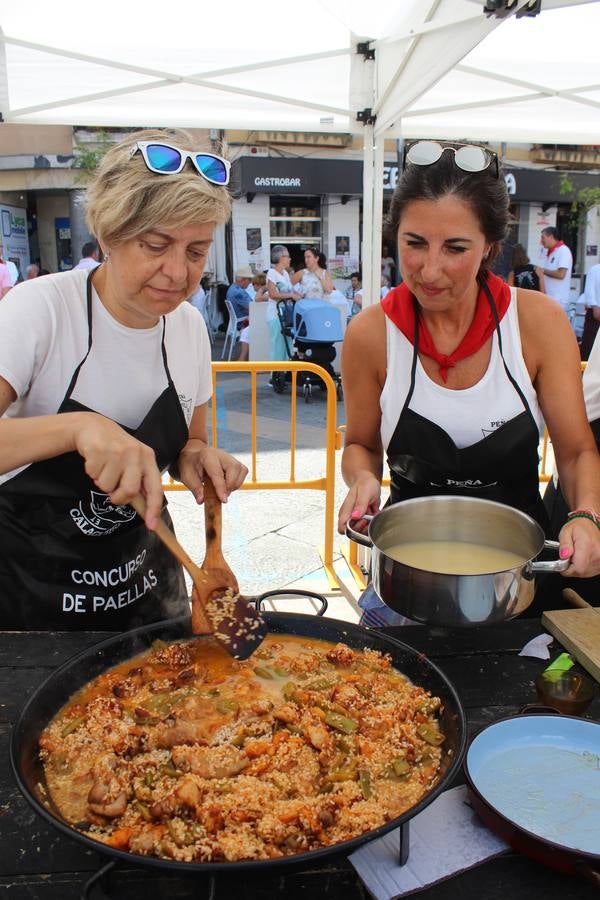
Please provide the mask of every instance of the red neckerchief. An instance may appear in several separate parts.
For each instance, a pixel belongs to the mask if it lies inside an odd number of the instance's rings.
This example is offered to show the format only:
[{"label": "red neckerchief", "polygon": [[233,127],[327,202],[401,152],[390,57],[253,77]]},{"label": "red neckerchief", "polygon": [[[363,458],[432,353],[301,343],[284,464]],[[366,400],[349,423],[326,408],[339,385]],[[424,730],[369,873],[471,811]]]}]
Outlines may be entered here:
[{"label": "red neckerchief", "polygon": [[565,245],[564,241],[560,240],[555,243],[555,244],[551,249],[549,252],[549,256],[562,246],[566,246]]},{"label": "red neckerchief", "polygon": [[[480,287],[474,316],[467,332],[458,346],[451,354],[447,355],[438,352],[422,315],[418,316],[418,351],[433,359],[439,364],[441,377],[446,383],[449,368],[454,367],[457,362],[474,354],[485,344],[496,328],[496,322],[490,304],[483,287]],[[381,302],[384,312],[410,342],[414,343],[415,325],[415,311],[413,296],[405,283],[391,290]],[[511,293],[509,286],[500,278],[488,271],[486,280],[495,305],[499,322],[504,317],[510,303]]]}]

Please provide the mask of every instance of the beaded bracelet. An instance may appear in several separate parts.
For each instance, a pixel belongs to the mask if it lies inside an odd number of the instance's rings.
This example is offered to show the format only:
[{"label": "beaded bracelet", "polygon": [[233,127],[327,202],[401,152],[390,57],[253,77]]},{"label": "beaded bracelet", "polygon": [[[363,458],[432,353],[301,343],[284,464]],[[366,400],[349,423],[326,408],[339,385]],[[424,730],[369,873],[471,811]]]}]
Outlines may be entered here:
[{"label": "beaded bracelet", "polygon": [[600,529],[600,517],[591,509],[577,509],[568,513],[567,518],[567,522],[573,519],[579,517],[588,519],[594,523],[596,527]]}]

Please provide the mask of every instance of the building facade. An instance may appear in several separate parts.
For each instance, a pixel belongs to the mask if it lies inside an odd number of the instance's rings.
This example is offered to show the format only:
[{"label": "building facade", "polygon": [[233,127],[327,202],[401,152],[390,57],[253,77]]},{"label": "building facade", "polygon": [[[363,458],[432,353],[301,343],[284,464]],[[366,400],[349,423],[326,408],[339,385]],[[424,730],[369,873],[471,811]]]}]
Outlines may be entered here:
[{"label": "building facade", "polygon": [[[308,246],[322,250],[336,279],[345,280],[361,265],[362,195],[363,183],[362,142],[353,136],[315,133],[212,131],[197,129],[198,139],[217,148],[221,139],[228,145],[232,168],[233,213],[231,222],[219,233],[210,266],[214,283],[230,281],[235,269],[248,265],[258,272],[268,269],[272,245],[282,243],[289,247],[294,268],[303,266],[303,252]],[[2,125],[0,129],[0,212],[2,252],[24,270],[31,259],[51,273],[69,268],[79,260],[82,246],[89,239],[84,216],[86,166],[110,143],[121,138],[126,130],[78,129],[65,126]],[[600,147],[555,147],[547,145],[503,145],[494,148],[502,157],[514,222],[501,266],[510,268],[510,247],[517,242],[525,246],[533,263],[538,261],[541,228],[554,224],[573,253],[577,280],[600,260],[600,208],[590,209],[585,222],[575,220],[561,180],[561,171],[566,171],[574,189],[600,188]],[[399,174],[397,142],[386,140],[383,182],[385,214]]]}]

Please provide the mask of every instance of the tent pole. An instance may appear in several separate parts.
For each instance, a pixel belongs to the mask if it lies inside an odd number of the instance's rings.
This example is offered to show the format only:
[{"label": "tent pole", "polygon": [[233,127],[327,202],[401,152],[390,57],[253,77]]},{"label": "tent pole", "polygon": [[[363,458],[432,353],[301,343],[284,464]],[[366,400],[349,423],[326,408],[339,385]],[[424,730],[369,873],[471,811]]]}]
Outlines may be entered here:
[{"label": "tent pole", "polygon": [[381,250],[382,230],[384,138],[381,134],[375,138],[374,125],[366,125],[364,137],[363,213],[362,258],[363,307],[378,302],[380,296],[381,280]]},{"label": "tent pole", "polygon": [[8,121],[10,116],[9,96],[8,85],[8,77],[6,57],[6,44],[4,38],[4,32],[0,26],[0,121]]},{"label": "tent pole", "polygon": [[374,148],[373,144],[374,136],[374,128],[372,124],[366,124],[364,130],[363,169],[363,214],[361,244],[362,278],[363,292],[363,307],[371,303],[372,268],[371,247],[374,211],[373,206]]}]

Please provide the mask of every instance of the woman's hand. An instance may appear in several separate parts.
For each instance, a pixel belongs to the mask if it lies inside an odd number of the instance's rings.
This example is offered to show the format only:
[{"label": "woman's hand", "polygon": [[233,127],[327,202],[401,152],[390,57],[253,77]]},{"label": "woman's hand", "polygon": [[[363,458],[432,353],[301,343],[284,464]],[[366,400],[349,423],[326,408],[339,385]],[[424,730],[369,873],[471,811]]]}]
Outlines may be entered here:
[{"label": "woman's hand", "polygon": [[178,462],[179,476],[181,481],[189,488],[198,503],[202,503],[204,498],[203,479],[208,476],[213,483],[217,495],[221,502],[226,503],[231,492],[239,488],[245,479],[248,472],[248,468],[228,453],[220,449],[209,447],[198,439],[191,439],[181,453]]},{"label": "woman's hand", "polygon": [[126,505],[136,494],[143,493],[147,508],[145,523],[150,530],[154,529],[162,509],[164,498],[161,474],[157,466],[154,450],[131,436],[112,420],[96,413],[74,414],[73,420],[75,424],[74,442],[75,448],[85,461],[85,471],[101,491],[109,495],[113,505]]},{"label": "woman's hand", "polygon": [[[349,520],[359,520],[366,514],[374,515],[380,510],[381,486],[380,481],[372,472],[364,472],[357,477],[340,508],[338,519],[338,532],[344,535],[346,526]],[[361,531],[360,526],[355,529]]]},{"label": "woman's hand", "polygon": [[569,567],[561,574],[567,577],[592,577],[600,574],[600,530],[593,521],[582,517],[578,517],[568,521],[561,530],[559,536],[559,542],[560,546],[559,555],[561,559],[569,559]]}]

